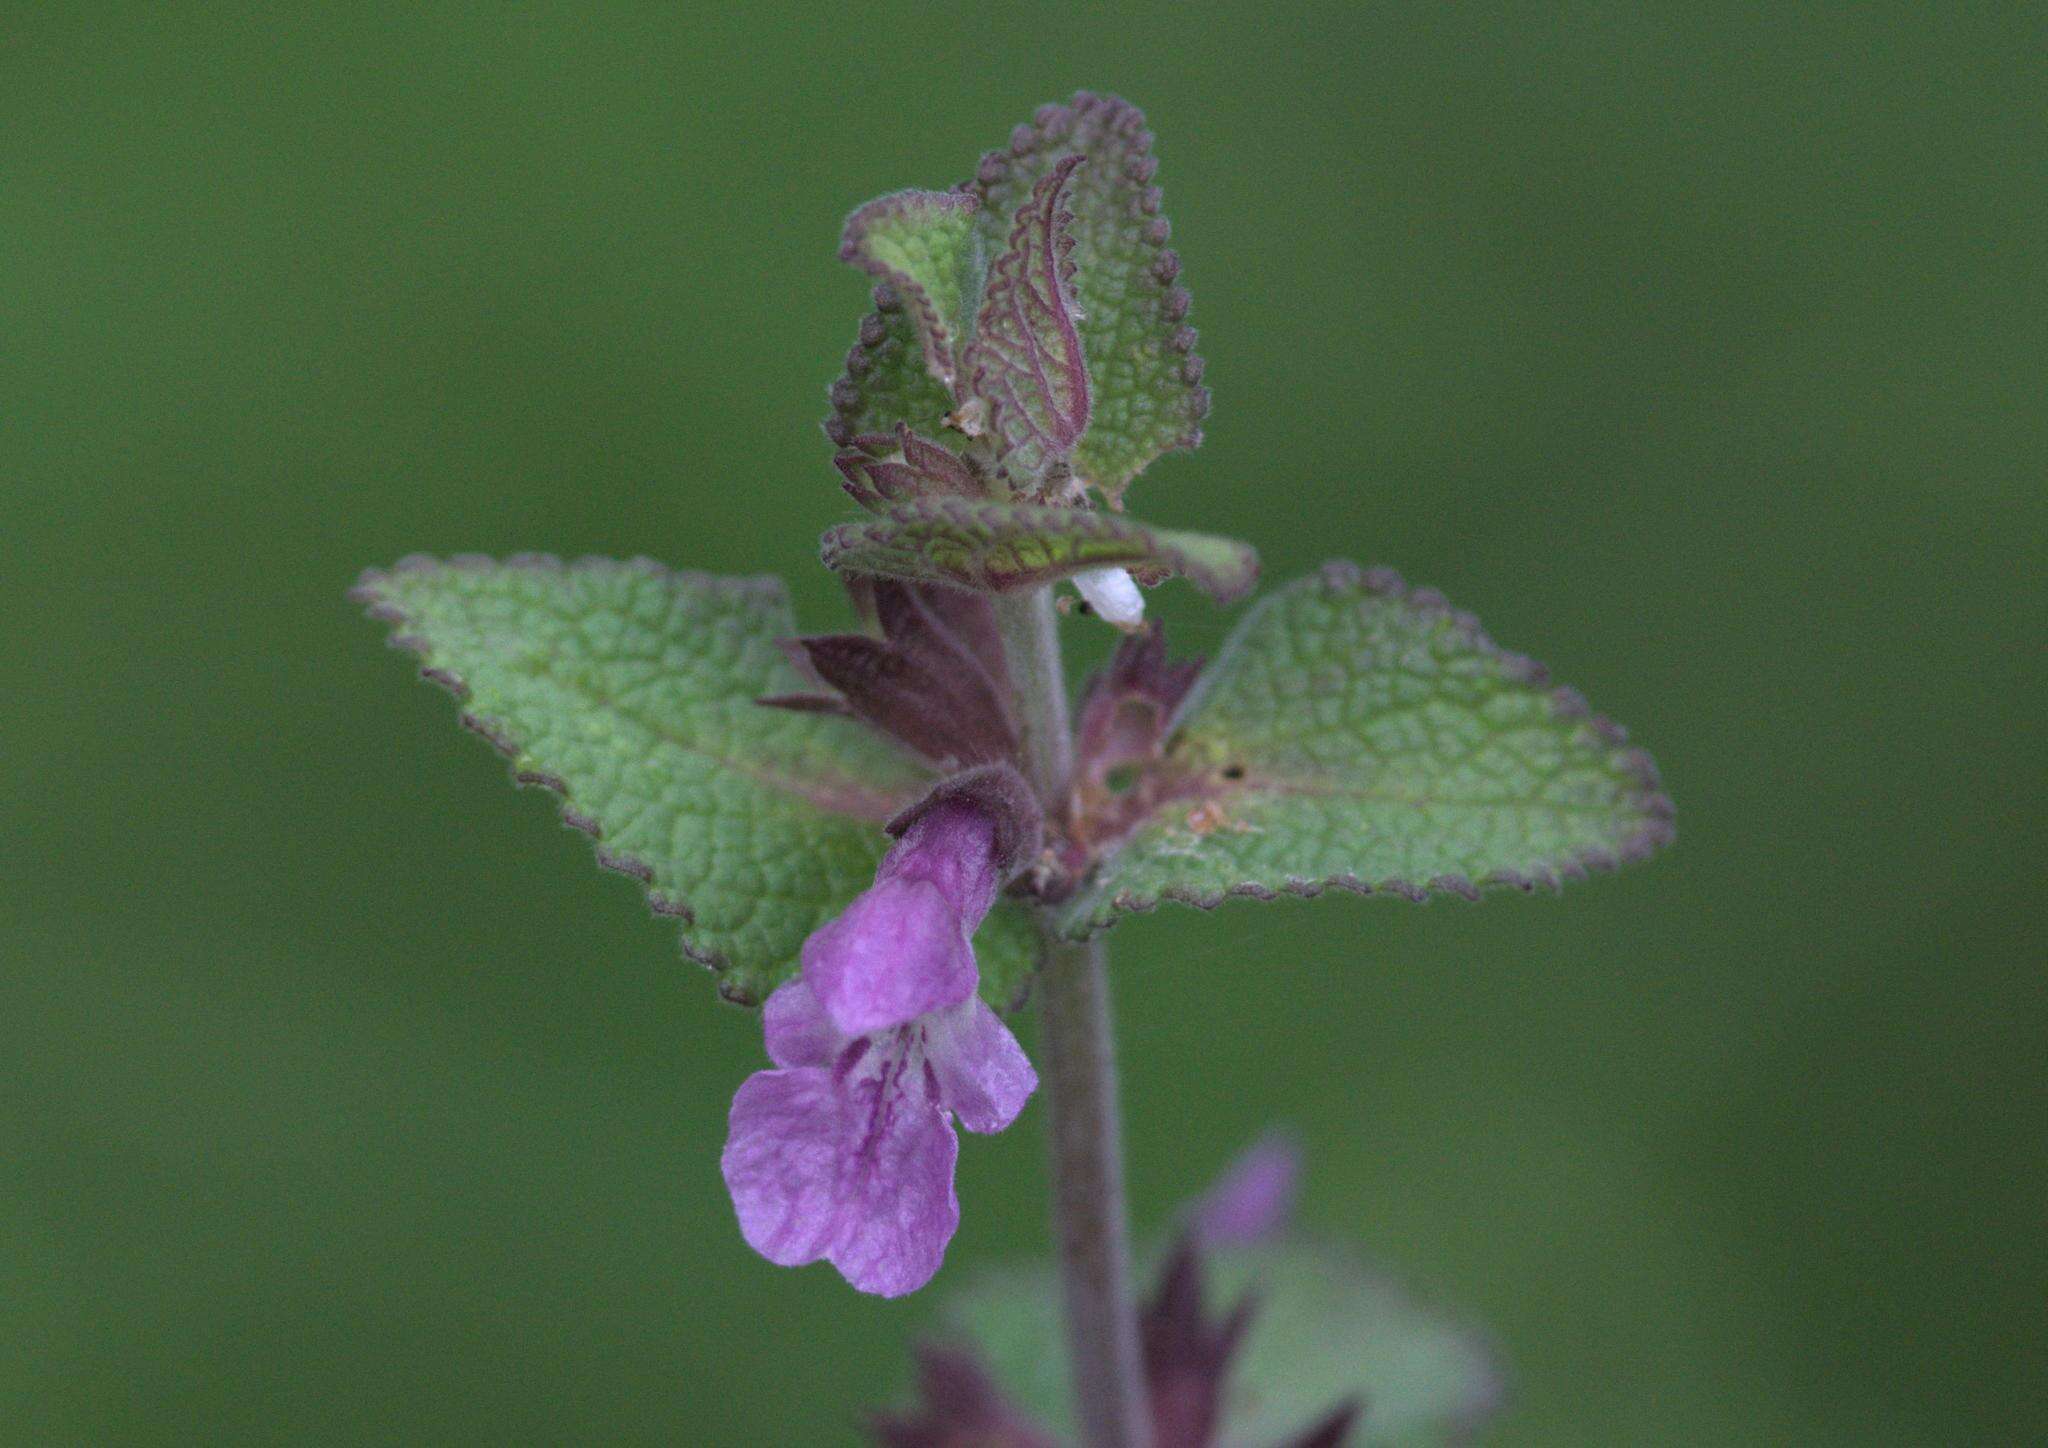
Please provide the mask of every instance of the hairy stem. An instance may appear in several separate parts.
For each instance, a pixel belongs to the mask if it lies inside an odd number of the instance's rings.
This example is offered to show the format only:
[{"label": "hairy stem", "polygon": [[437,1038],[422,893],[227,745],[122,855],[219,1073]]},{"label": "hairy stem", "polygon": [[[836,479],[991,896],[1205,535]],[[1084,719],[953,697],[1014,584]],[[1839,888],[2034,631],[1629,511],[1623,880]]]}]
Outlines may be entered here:
[{"label": "hairy stem", "polygon": [[1106,948],[1099,938],[1084,944],[1047,938],[1040,981],[1041,1046],[1052,1136],[1054,1225],[1060,1261],[1069,1348],[1079,1422],[1088,1448],[1145,1448],[1151,1438],[1137,1327],[1130,1293],[1115,1055],[1106,972]]},{"label": "hairy stem", "polygon": [[[1066,941],[1043,920],[1039,986],[1042,1065],[1052,1140],[1053,1212],[1077,1415],[1086,1448],[1150,1448],[1151,1434],[1132,1295],[1123,1188],[1115,1053],[1103,943]],[[996,600],[1009,668],[1016,683],[1027,770],[1051,821],[1066,818],[1072,770],[1072,745],[1058,635],[1049,588]]]},{"label": "hairy stem", "polygon": [[996,596],[994,607],[1015,689],[1027,774],[1045,809],[1049,828],[1066,817],[1073,763],[1073,750],[1060,642],[1050,587],[1041,587],[1024,593]]}]

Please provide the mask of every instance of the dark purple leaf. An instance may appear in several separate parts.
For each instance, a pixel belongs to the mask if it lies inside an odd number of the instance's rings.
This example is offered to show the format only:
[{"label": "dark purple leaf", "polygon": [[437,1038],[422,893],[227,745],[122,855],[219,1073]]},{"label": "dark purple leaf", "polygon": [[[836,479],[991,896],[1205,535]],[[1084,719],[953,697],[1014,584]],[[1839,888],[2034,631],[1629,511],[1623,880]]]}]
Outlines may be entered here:
[{"label": "dark purple leaf", "polygon": [[[883,637],[853,634],[800,637],[787,642],[802,661],[803,672],[835,691],[845,709],[943,768],[1011,762],[1017,754],[1017,731],[1009,706],[1009,687],[989,604],[978,597],[940,588],[920,588],[892,580],[867,580],[856,595],[871,605]],[[759,701],[773,707],[818,711],[826,707],[813,695],[785,695]]]},{"label": "dark purple leaf", "polygon": [[916,1348],[922,1406],[914,1412],[885,1412],[872,1415],[870,1426],[876,1442],[886,1448],[1060,1448],[1056,1441],[1041,1431],[1009,1403],[976,1359],[968,1351],[926,1344]]},{"label": "dark purple leaf", "polygon": [[958,455],[941,445],[920,437],[905,423],[894,437],[864,435],[855,439],[853,445],[835,455],[834,464],[842,474],[845,491],[864,507],[879,511],[894,503],[936,496],[985,497],[989,488]]}]

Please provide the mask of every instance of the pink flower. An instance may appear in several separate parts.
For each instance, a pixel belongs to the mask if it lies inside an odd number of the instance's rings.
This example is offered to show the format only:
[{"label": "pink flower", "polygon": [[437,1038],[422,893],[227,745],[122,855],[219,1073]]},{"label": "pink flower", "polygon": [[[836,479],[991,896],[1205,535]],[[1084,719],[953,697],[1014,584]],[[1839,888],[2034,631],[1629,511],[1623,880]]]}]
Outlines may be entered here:
[{"label": "pink flower", "polygon": [[971,938],[1001,885],[996,826],[987,813],[964,801],[948,800],[916,816],[879,868],[874,885],[804,943],[801,976],[775,991],[763,1011],[767,1052],[777,1069],[757,1072],[742,1085],[733,1102],[722,1168],[746,1241],[771,1262],[791,1266],[828,1259],[856,1289],[891,1297],[914,1291],[934,1275],[960,1219],[953,1174],[959,1149],[953,1119],[973,1132],[998,1132],[1015,1120],[1038,1080],[1012,1033],[980,998]]}]

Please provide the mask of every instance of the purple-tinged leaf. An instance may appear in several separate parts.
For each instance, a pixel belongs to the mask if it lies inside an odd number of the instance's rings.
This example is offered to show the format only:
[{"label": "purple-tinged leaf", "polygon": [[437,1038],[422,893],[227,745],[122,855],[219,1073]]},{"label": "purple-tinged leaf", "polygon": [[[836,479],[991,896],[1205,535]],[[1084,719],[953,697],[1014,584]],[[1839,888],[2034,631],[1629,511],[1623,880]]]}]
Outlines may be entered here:
[{"label": "purple-tinged leaf", "polygon": [[913,1412],[881,1412],[871,1416],[870,1429],[881,1448],[1057,1448],[1057,1443],[1009,1403],[970,1351],[921,1343],[916,1349],[921,1407]]},{"label": "purple-tinged leaf", "polygon": [[973,219],[980,201],[970,193],[905,190],[870,201],[850,214],[845,225],[839,256],[890,287],[903,304],[919,339],[921,355],[928,373],[948,390],[954,389],[957,370],[956,349],[965,322],[972,315],[980,285],[981,243]]},{"label": "purple-tinged leaf", "polygon": [[1078,326],[1093,385],[1092,419],[1071,461],[1078,474],[1117,504],[1132,478],[1164,451],[1197,447],[1210,403],[1194,329],[1186,323],[1191,296],[1179,282],[1180,258],[1166,245],[1171,229],[1163,212],[1150,133],[1140,110],[1119,98],[1079,92],[1069,104],[1042,106],[1030,124],[1017,127],[1008,148],[985,155],[969,188],[985,203],[975,221],[991,249],[1001,244],[1006,221],[1025,205],[1040,179],[1075,155],[1088,158],[1070,187],[1077,269],[1073,289],[1080,313]]},{"label": "purple-tinged leaf", "polygon": [[1122,637],[1106,669],[1092,676],[1085,684],[1076,718],[1077,772],[1083,784],[1106,788],[1111,773],[1119,768],[1153,762],[1162,758],[1178,709],[1193,687],[1203,666],[1200,659],[1169,661],[1164,628],[1155,624],[1151,629]]},{"label": "purple-tinged leaf", "polygon": [[820,553],[826,565],[842,572],[900,578],[988,592],[1003,592],[1036,586],[1103,568],[1127,568],[1149,583],[1179,574],[1218,602],[1231,603],[1248,592],[1257,579],[1257,555],[1247,544],[1214,536],[1154,528],[1120,515],[1078,508],[936,499],[892,508],[876,519],[837,526],[823,536]]},{"label": "purple-tinged leaf", "polygon": [[[915,587],[892,579],[876,579],[869,590],[884,637],[852,634],[805,637],[786,641],[802,661],[803,672],[835,691],[846,710],[935,764],[950,768],[1009,762],[1016,756],[1017,730],[1009,708],[1008,677],[989,604],[983,599],[948,589]],[[785,694],[760,698],[765,706],[815,712],[827,708],[825,701],[811,694]]]},{"label": "purple-tinged leaf", "polygon": [[1086,875],[1092,861],[1178,799],[1184,809],[1200,803],[1200,788],[1167,757],[1180,708],[1199,680],[1201,660],[1168,661],[1164,628],[1155,622],[1149,629],[1122,638],[1106,669],[1088,679],[1076,717],[1076,760],[1073,815],[1056,857],[1061,879],[1048,884],[1055,897]]},{"label": "purple-tinged leaf", "polygon": [[1006,656],[993,609],[986,598],[950,587],[921,587],[889,579],[867,579],[866,586],[873,598],[877,624],[887,636],[900,638],[906,647],[965,651],[969,666],[986,672],[997,695],[1008,700],[1011,686]]},{"label": "purple-tinged leaf", "polygon": [[[993,704],[982,698],[973,678],[959,679],[931,669],[885,643],[862,635],[829,635],[802,640],[815,670],[845,698],[852,713],[936,764],[960,766],[1009,758],[1014,752],[1013,736],[997,725],[1001,717]],[[786,708],[779,697],[772,703]]]},{"label": "purple-tinged leaf", "polygon": [[844,489],[858,504],[873,511],[883,511],[892,504],[939,496],[985,497],[989,489],[963,459],[949,449],[916,434],[906,423],[891,437],[867,435],[855,438],[854,445],[836,454],[833,462],[842,475]]},{"label": "purple-tinged leaf", "polygon": [[1072,214],[1067,201],[1068,182],[1085,157],[1067,156],[1040,177],[1012,221],[1006,243],[992,262],[963,367],[966,389],[986,410],[986,427],[995,439],[1001,462],[1019,489],[1035,493],[1050,466],[1065,461],[1088,428],[1090,413],[1089,375],[1075,316]]},{"label": "purple-tinged leaf", "polygon": [[1169,1254],[1153,1296],[1140,1310],[1139,1325],[1143,1361],[1156,1441],[1160,1444],[1204,1448],[1213,1443],[1235,1357],[1257,1306],[1253,1295],[1245,1292],[1221,1319],[1212,1320],[1207,1307],[1202,1256],[1193,1241],[1183,1238]]}]

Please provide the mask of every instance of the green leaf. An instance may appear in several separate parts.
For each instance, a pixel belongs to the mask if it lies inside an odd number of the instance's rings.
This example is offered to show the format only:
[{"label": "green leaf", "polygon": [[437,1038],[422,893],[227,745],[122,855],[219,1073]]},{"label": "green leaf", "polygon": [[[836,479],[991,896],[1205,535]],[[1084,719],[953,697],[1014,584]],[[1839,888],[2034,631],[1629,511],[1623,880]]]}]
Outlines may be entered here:
[{"label": "green leaf", "polygon": [[[1366,1406],[1353,1439],[1360,1444],[1421,1445],[1460,1442],[1496,1410],[1503,1395],[1502,1371],[1486,1339],[1435,1309],[1340,1245],[1295,1240],[1215,1251],[1205,1257],[1210,1302],[1218,1317],[1250,1290],[1256,1308],[1228,1380],[1220,1442],[1260,1445],[1284,1442],[1343,1401],[1360,1398]],[[954,1333],[974,1341],[1001,1387],[1058,1433],[1072,1434],[1073,1416],[1055,1276],[1049,1267],[983,1270],[949,1300],[942,1319]]]},{"label": "green leaf", "polygon": [[937,498],[896,506],[878,518],[836,526],[822,537],[822,560],[832,569],[1001,592],[1044,584],[1097,568],[1124,567],[1152,577],[1180,574],[1219,602],[1231,602],[1247,593],[1257,578],[1257,555],[1247,544],[1214,536],[1153,528],[1123,516],[1082,509]]},{"label": "green leaf", "polygon": [[1004,466],[1019,480],[1036,486],[1052,463],[1066,461],[1087,428],[1090,414],[1089,379],[1071,297],[1074,269],[1067,188],[1083,157],[1071,156],[1040,178],[1027,202],[1017,213],[1006,245],[993,262],[964,365],[970,393],[984,408]]},{"label": "green leaf", "polygon": [[1540,665],[1496,648],[1469,615],[1453,610],[1434,590],[1408,590],[1392,572],[1334,564],[1262,600],[1242,621],[1183,707],[1161,795],[1171,801],[1139,825],[1063,910],[1064,926],[1078,936],[1165,899],[1209,907],[1230,896],[1312,895],[1329,886],[1421,897],[1435,890],[1474,897],[1482,886],[1546,887],[1647,854],[1672,838],[1671,809],[1648,754],[1626,746],[1624,730],[1590,711],[1575,691],[1549,688]]},{"label": "green leaf", "polygon": [[936,436],[956,405],[947,389],[927,368],[916,322],[902,298],[885,282],[874,288],[874,311],[863,319],[856,344],[848,352],[844,371],[828,392],[834,412],[824,422],[824,432],[837,447],[850,447],[860,437],[893,435],[901,423],[926,436]]},{"label": "green leaf", "polygon": [[1011,223],[1040,180],[1069,155],[1088,158],[1072,180],[1074,297],[1081,312],[1079,330],[1092,381],[1093,401],[1091,424],[1072,457],[1077,472],[1116,503],[1131,480],[1162,452],[1196,447],[1209,406],[1194,329],[1186,324],[1190,295],[1177,282],[1180,258],[1165,245],[1170,231],[1153,178],[1157,165],[1141,111],[1118,98],[1081,92],[1067,105],[1042,106],[1031,124],[1017,127],[1008,149],[984,156],[971,189],[984,203],[976,221],[992,254],[1002,247]]},{"label": "green leaf", "polygon": [[955,351],[979,293],[983,266],[981,244],[973,219],[979,201],[966,193],[907,190],[879,198],[852,212],[846,223],[839,257],[889,285],[903,305],[919,338],[923,362],[930,375],[948,389],[954,388],[956,370]]},{"label": "green leaf", "polygon": [[[794,632],[794,619],[780,581],[673,572],[653,562],[520,556],[502,563],[472,555],[441,562],[418,556],[364,575],[352,596],[394,627],[393,643],[421,655],[422,673],[464,701],[463,722],[512,760],[515,781],[560,793],[565,821],[596,839],[599,863],[641,880],[656,913],[680,919],[684,954],[720,972],[723,995],[754,1004],[793,973],[802,940],[868,885],[888,841],[880,825],[930,787],[931,773],[852,719],[761,708],[753,700],[805,687],[775,641]],[[985,997],[1005,1009],[1021,996],[1034,958],[1030,922],[1012,906],[993,913],[977,938]]]},{"label": "green leaf", "polygon": [[1250,1289],[1263,1304],[1248,1336],[1228,1411],[1230,1429],[1242,1442],[1277,1442],[1345,1398],[1361,1398],[1366,1406],[1358,1433],[1360,1442],[1410,1444],[1461,1442],[1498,1408],[1505,1393],[1501,1369],[1488,1341],[1419,1301],[1400,1283],[1368,1266],[1354,1253],[1336,1244],[1289,1242],[1217,1254],[1210,1281],[1218,1302],[1231,1302]]}]

